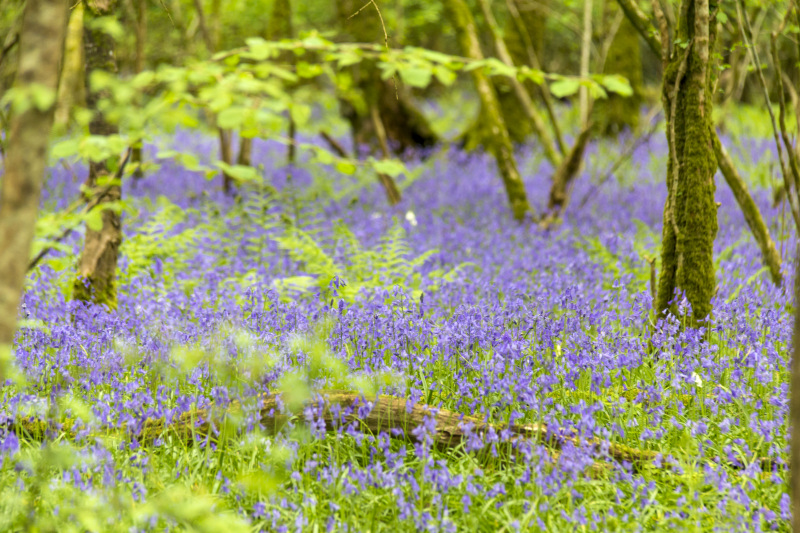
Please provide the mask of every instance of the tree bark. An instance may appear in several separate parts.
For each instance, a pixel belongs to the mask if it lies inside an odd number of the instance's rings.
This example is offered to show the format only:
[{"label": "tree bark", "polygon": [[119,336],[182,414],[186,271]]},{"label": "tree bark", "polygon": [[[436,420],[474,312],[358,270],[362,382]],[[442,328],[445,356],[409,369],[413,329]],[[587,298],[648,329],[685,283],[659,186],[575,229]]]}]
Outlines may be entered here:
[{"label": "tree bark", "polygon": [[[120,212],[110,209],[103,209],[103,205],[119,201],[121,197],[121,187],[119,183],[112,183],[104,187],[98,187],[99,183],[114,179],[104,161],[89,163],[89,174],[86,184],[93,195],[92,202],[96,202],[102,211],[102,226],[99,232],[87,226],[84,245],[78,264],[78,269],[73,291],[73,298],[80,301],[89,301],[115,309],[117,304],[116,273],[119,247],[122,239]],[[104,115],[98,111],[98,103],[106,94],[91,89],[89,81],[92,71],[101,70],[116,74],[117,70],[113,38],[102,30],[88,23],[84,26],[84,48],[86,67],[87,107],[95,113],[89,125],[90,134],[106,136],[118,134],[118,127],[108,121]],[[114,0],[85,0],[87,22],[93,17],[113,15]]]},{"label": "tree bark", "polygon": [[[134,69],[137,74],[144,70],[146,57],[147,17],[147,4],[146,0],[136,0],[136,52]],[[134,179],[141,179],[144,175],[141,165],[142,163],[142,145],[139,141],[133,148],[131,156],[131,160],[135,167],[133,173]]]},{"label": "tree bark", "polygon": [[65,133],[68,127],[73,107],[77,104],[82,102],[85,92],[83,71],[84,67],[83,52],[83,26],[84,8],[82,3],[78,3],[73,9],[70,15],[64,47],[63,61],[58,89],[58,96],[54,126],[57,133]]},{"label": "tree bark", "polygon": [[18,71],[15,86],[22,90],[37,85],[51,93],[53,103],[43,108],[32,107],[13,116],[10,122],[8,146],[0,196],[0,386],[6,377],[6,363],[10,357],[16,329],[16,322],[33,240],[43,177],[45,172],[49,139],[53,123],[58,80],[58,66],[61,61],[63,41],[66,29],[69,2],[65,0],[28,0],[25,7],[19,47]]},{"label": "tree bark", "polygon": [[717,231],[717,208],[714,197],[715,190],[714,175],[718,164],[713,147],[711,116],[714,69],[710,64],[710,51],[714,44],[716,35],[716,23],[710,20],[711,11],[718,6],[715,0],[684,0],[678,22],[676,42],[688,44],[685,49],[678,44],[674,45],[666,67],[662,84],[662,97],[667,117],[667,134],[669,149],[667,180],[668,197],[665,205],[662,244],[662,263],[656,305],[656,311],[671,309],[675,315],[679,312],[673,301],[676,291],[684,293],[693,313],[685,317],[694,326],[709,316],[712,310],[711,301],[716,288],[713,255],[713,244]]},{"label": "tree bark", "polygon": [[[517,167],[509,134],[502,116],[496,93],[487,75],[477,68],[471,72],[481,101],[493,139],[489,149],[496,159],[504,184],[510,206],[515,219],[522,220],[530,210],[526,191]],[[445,0],[445,5],[450,13],[459,43],[465,56],[477,60],[483,59],[474,20],[464,0]]]}]

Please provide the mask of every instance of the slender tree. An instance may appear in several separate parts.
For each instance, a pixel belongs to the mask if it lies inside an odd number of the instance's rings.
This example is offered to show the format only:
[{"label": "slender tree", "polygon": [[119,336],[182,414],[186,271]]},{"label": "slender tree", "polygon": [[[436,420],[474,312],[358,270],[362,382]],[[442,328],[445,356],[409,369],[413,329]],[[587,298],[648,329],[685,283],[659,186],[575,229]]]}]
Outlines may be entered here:
[{"label": "slender tree", "polygon": [[69,4],[68,0],[28,0],[25,7],[19,47],[18,73],[15,84],[16,89],[23,92],[37,86],[51,96],[44,100],[48,105],[33,106],[14,114],[10,123],[8,148],[5,160],[5,172],[0,193],[0,385],[4,379],[5,362],[9,359],[16,329],[16,321],[32,244],[43,178],[47,161],[48,142],[53,123],[58,77],[58,66],[61,60]]},{"label": "slender tree", "polygon": [[[141,72],[145,69],[146,51],[147,29],[147,0],[136,0],[135,5],[136,39],[136,52],[134,69],[137,74]],[[144,174],[141,166],[142,160],[142,146],[140,141],[133,148],[131,158],[132,162],[136,165],[132,176],[136,179],[142,178]]]},{"label": "slender tree", "polygon": [[[526,192],[516,162],[510,137],[502,115],[496,92],[487,75],[479,69],[473,69],[472,75],[493,139],[488,148],[496,160],[505,186],[507,197],[515,219],[522,220],[530,210]],[[483,57],[474,20],[465,0],[444,0],[444,4],[449,10],[462,52],[467,57],[479,60]]]},{"label": "slender tree", "polygon": [[58,90],[58,97],[55,115],[55,128],[57,132],[62,133],[68,128],[71,112],[76,104],[82,104],[84,95],[83,54],[83,26],[84,8],[82,3],[78,3],[71,11],[65,42],[61,72]]},{"label": "slender tree", "polygon": [[[119,247],[122,239],[120,211],[102,206],[121,200],[121,186],[110,173],[106,161],[90,162],[86,186],[101,211],[102,225],[98,230],[87,226],[84,245],[78,264],[77,276],[74,285],[73,298],[82,301],[90,301],[115,309],[117,300],[116,283],[116,273]],[[114,0],[85,0],[86,20],[84,31],[84,52],[86,64],[87,107],[94,113],[88,129],[92,135],[108,136],[118,133],[118,127],[107,120],[103,113],[98,110],[98,103],[105,96],[103,92],[94,90],[89,83],[92,71],[101,70],[115,74],[117,70],[113,38],[91,21],[93,17],[110,16],[114,13]]]}]

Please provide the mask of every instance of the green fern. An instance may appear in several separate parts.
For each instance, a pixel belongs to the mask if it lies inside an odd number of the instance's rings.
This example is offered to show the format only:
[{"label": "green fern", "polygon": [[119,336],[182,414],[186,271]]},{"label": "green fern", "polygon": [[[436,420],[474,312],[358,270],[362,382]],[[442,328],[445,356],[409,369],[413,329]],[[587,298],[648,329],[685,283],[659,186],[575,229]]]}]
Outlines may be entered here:
[{"label": "green fern", "polygon": [[[272,283],[286,301],[294,296],[308,295],[313,288],[327,295],[331,282],[337,277],[345,283],[338,290],[339,297],[351,302],[364,291],[400,286],[411,290],[414,296],[418,297],[424,280],[419,268],[439,251],[431,250],[411,259],[412,251],[405,237],[405,231],[401,225],[395,224],[373,249],[366,249],[345,224],[334,226],[333,237],[334,245],[343,259],[337,261],[307,232],[292,226],[275,239],[281,249],[286,251],[297,264],[302,274],[277,279]],[[457,269],[446,272],[436,270],[429,279],[453,280]],[[430,290],[439,287],[435,282]]]}]

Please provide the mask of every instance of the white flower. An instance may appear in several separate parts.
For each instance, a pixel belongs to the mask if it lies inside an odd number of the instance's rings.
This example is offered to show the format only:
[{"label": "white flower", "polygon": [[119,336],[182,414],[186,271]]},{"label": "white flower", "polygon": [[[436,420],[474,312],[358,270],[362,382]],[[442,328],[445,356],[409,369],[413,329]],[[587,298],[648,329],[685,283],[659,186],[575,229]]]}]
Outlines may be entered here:
[{"label": "white flower", "polygon": [[411,211],[407,211],[405,215],[405,219],[409,222],[411,226],[416,227],[418,223],[415,214]]}]

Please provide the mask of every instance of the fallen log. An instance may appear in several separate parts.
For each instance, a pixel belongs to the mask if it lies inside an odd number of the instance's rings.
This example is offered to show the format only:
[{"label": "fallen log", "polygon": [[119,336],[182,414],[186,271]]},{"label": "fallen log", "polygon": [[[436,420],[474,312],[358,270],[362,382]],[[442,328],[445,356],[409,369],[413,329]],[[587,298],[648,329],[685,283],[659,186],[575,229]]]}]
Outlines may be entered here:
[{"label": "fallen log", "polygon": [[[440,450],[461,450],[465,452],[478,449],[487,450],[496,442],[496,452],[513,456],[521,443],[541,444],[547,447],[553,460],[557,459],[560,450],[568,443],[584,448],[589,447],[594,454],[603,455],[621,464],[629,464],[637,472],[647,465],[652,466],[658,454],[652,451],[638,449],[597,439],[583,439],[573,431],[568,432],[542,424],[505,425],[488,423],[478,418],[393,396],[381,395],[372,400],[365,398],[362,394],[345,391],[324,391],[317,394],[302,412],[286,414],[279,395],[260,396],[259,419],[265,433],[275,436],[291,422],[314,424],[324,422],[326,432],[336,432],[348,426],[362,433],[376,435],[384,431],[393,437],[416,443],[426,441]],[[244,415],[241,403],[233,402],[228,408],[215,413],[213,408],[189,411],[169,425],[162,419],[147,419],[139,430],[131,431],[124,427],[106,432],[105,436],[133,438],[143,445],[152,444],[156,439],[172,437],[190,445],[201,442],[217,442],[228,437],[222,430],[227,420]],[[6,426],[21,438],[40,440],[51,431],[74,439],[80,432],[73,421],[68,419],[57,426],[32,417],[17,419]],[[780,467],[773,458],[759,458],[761,469],[769,471]],[[601,460],[595,461],[590,473],[595,474],[608,470],[608,464]],[[661,468],[670,468],[666,463]]]}]

